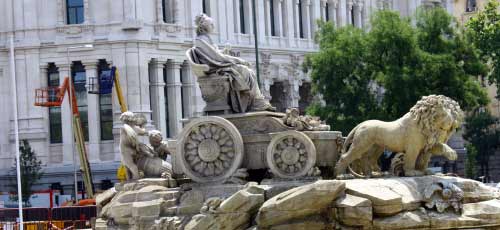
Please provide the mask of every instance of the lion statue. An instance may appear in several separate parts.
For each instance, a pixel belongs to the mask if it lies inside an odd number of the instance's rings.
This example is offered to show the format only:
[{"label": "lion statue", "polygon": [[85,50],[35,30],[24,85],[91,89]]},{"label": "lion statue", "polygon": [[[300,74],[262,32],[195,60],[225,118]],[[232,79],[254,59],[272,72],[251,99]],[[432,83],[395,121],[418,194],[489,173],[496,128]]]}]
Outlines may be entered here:
[{"label": "lion statue", "polygon": [[353,171],[350,167],[351,163],[356,163],[361,166],[364,175],[368,177],[373,173],[379,171],[378,160],[382,153],[386,150],[404,153],[403,168],[404,176],[418,176],[424,174],[431,156],[434,155],[440,155],[445,157],[450,160],[456,160],[457,156],[456,152],[446,144],[446,143],[453,133],[460,125],[463,119],[463,113],[457,102],[443,95],[431,95],[425,96],[414,105],[406,115],[392,122],[387,122],[376,120],[369,120],[361,123],[354,128],[349,134],[346,139],[343,147],[342,154],[336,165],[336,175],[339,176],[345,174],[347,167],[354,176],[360,177],[361,175]]}]

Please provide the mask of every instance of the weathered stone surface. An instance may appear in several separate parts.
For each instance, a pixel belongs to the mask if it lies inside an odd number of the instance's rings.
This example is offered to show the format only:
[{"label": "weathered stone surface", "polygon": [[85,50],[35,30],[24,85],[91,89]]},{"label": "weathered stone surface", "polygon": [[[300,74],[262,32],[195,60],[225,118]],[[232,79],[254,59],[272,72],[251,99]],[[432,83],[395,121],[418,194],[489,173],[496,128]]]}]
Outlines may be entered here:
[{"label": "weathered stone surface", "polygon": [[334,224],[327,221],[320,217],[316,216],[312,216],[303,219],[278,225],[273,226],[268,229],[273,230],[321,230],[334,229]]},{"label": "weathered stone surface", "polygon": [[167,190],[169,191],[164,191],[156,192],[157,195],[165,200],[178,199],[180,195],[180,192],[177,190]]},{"label": "weathered stone surface", "polygon": [[96,205],[102,207],[108,203],[117,193],[116,189],[113,187],[100,194],[97,194],[96,199]]},{"label": "weathered stone surface", "polygon": [[427,215],[420,211],[407,211],[390,217],[376,218],[373,221],[373,228],[382,230],[393,229],[411,229],[430,228],[430,221]]},{"label": "weathered stone surface", "polygon": [[131,191],[138,190],[147,186],[154,185],[155,185],[163,187],[168,187],[168,179],[160,178],[143,178],[145,179],[140,179],[136,181],[128,182],[127,182],[122,185],[115,185],[115,189],[116,187],[118,191]]},{"label": "weathered stone surface", "polygon": [[372,217],[372,205],[371,201],[365,198],[358,197],[351,195],[347,194],[343,197],[338,198],[335,202],[335,216],[337,220],[341,223],[345,225],[352,226],[366,226],[371,225]]},{"label": "weathered stone surface", "polygon": [[144,192],[149,193],[162,191],[166,191],[169,189],[163,186],[155,185],[150,185],[145,187],[144,187],[140,189],[139,188],[139,192]]},{"label": "weathered stone surface", "polygon": [[461,216],[454,213],[449,212],[441,213],[433,212],[429,212],[428,215],[430,219],[431,227],[431,229],[444,228],[449,228],[451,229],[460,227],[471,226],[480,226],[481,224],[481,220],[479,219],[474,218],[465,216]]},{"label": "weathered stone surface", "polygon": [[264,202],[264,190],[255,186],[251,186],[237,192],[222,202],[217,210],[217,213],[253,213],[258,210],[258,209]]},{"label": "weathered stone surface", "polygon": [[112,207],[111,206],[108,214],[109,218],[112,218],[116,224],[128,224],[129,222],[129,218],[132,217],[132,203],[116,203]]},{"label": "weathered stone surface", "polygon": [[180,198],[180,200],[177,212],[178,215],[186,215],[195,214],[199,213],[200,209],[202,206],[204,201],[204,197],[202,192],[197,190],[192,190],[185,192]]},{"label": "weathered stone surface", "polygon": [[268,200],[277,195],[281,193],[297,187],[299,187],[308,184],[314,183],[317,180],[294,180],[294,181],[275,179],[264,179],[259,186],[265,190],[265,199]]},{"label": "weathered stone surface", "polygon": [[210,228],[214,223],[214,219],[212,215],[199,214],[194,216],[193,216],[189,223],[185,225],[185,230],[205,230],[210,229]]},{"label": "weathered stone surface", "polygon": [[345,190],[345,183],[342,181],[328,181],[318,181],[312,184],[307,185],[295,188],[282,193],[266,201],[259,210],[256,220],[259,227],[268,227],[274,225],[281,224],[289,221],[318,213],[330,206],[335,198]]},{"label": "weathered stone surface", "polygon": [[372,202],[373,212],[378,215],[383,216],[388,216],[393,215],[402,211],[403,207],[402,196],[396,193],[388,187],[380,184],[378,180],[365,181],[359,180],[346,181],[346,193],[356,196],[361,197],[368,199]]},{"label": "weathered stone surface", "polygon": [[136,217],[145,216],[154,216],[158,217],[160,213],[160,207],[162,203],[162,199],[157,199],[155,200],[148,201],[134,202],[132,205],[132,216]]},{"label": "weathered stone surface", "polygon": [[94,229],[97,230],[107,230],[107,225],[106,223],[107,221],[101,218],[97,218],[99,219],[96,219],[96,221]]},{"label": "weathered stone surface", "polygon": [[464,204],[463,209],[463,216],[481,219],[492,220],[496,223],[500,223],[500,200],[495,199],[493,200],[485,201],[477,203],[474,203]]}]

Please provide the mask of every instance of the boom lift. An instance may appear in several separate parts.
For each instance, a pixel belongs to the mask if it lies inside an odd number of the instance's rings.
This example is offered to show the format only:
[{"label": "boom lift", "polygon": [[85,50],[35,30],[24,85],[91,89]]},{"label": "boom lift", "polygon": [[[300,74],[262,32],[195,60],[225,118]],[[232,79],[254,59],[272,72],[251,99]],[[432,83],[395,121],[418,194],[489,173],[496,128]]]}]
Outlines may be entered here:
[{"label": "boom lift", "polygon": [[85,139],[83,133],[83,129],[81,123],[80,114],[78,109],[74,86],[74,84],[69,82],[71,80],[67,76],[64,80],[62,85],[58,87],[49,87],[37,89],[35,91],[35,106],[50,107],[54,107],[61,106],[65,95],[67,92],[69,94],[72,114],[72,119],[74,130],[73,129],[76,144],[80,159],[84,185],[86,190],[87,195],[90,197],[94,197],[94,191],[92,181],[92,177],[90,169],[90,165],[87,156],[87,152],[85,146]]}]

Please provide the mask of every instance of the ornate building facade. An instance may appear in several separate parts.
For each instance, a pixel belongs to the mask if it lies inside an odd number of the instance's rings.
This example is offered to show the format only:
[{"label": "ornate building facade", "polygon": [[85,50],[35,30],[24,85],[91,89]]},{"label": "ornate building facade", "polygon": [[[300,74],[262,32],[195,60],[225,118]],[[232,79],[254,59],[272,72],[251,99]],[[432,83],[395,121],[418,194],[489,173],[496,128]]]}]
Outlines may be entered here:
[{"label": "ornate building facade", "polygon": [[[211,37],[223,48],[230,47],[233,54],[255,63],[252,0],[21,0],[0,0],[0,108],[0,191],[7,191],[14,159],[13,108],[9,61],[9,38],[14,35],[15,45],[15,69],[17,80],[19,134],[21,139],[27,139],[43,164],[45,173],[39,188],[46,189],[50,187],[71,190],[74,158],[70,109],[66,98],[61,107],[48,108],[35,106],[35,89],[50,86],[58,86],[69,74],[73,78],[84,127],[90,161],[96,185],[108,185],[116,179],[116,170],[120,161],[118,138],[120,108],[115,93],[108,95],[91,94],[86,91],[91,80],[114,65],[120,73],[121,84],[129,110],[146,115],[149,128],[157,127],[167,138],[174,138],[181,129],[183,118],[201,115],[204,105],[195,79],[185,60],[185,51],[192,46],[195,35],[193,18],[202,11],[215,19],[216,31]],[[395,9],[405,16],[412,15],[421,4],[441,4],[453,13],[453,0],[256,0],[256,24],[259,47],[261,87],[266,97],[280,110],[290,107],[305,108],[312,100],[310,80],[307,74],[302,71],[301,64],[305,55],[318,49],[313,39],[318,19],[331,21],[338,26],[352,25],[368,29],[370,14],[379,9]]]}]

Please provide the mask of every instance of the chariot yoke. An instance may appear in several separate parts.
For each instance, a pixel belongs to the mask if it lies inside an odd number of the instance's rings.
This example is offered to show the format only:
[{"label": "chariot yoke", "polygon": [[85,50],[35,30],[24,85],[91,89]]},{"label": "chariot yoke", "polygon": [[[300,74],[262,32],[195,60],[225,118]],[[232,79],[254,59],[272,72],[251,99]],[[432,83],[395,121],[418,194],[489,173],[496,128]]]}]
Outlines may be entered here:
[{"label": "chariot yoke", "polygon": [[207,74],[209,66],[195,63],[192,58],[190,49],[186,54],[199,84],[203,99],[206,103],[204,110],[206,116],[193,118],[186,121],[183,130],[177,137],[176,152],[173,156],[174,166],[174,173],[179,174],[183,173],[194,181],[204,183],[223,181],[229,178],[240,168],[253,169],[269,169],[275,178],[297,178],[306,177],[313,167],[333,167],[339,155],[340,150],[339,143],[341,139],[341,133],[337,131],[300,131],[285,124],[284,120],[285,114],[281,113],[264,111],[241,113],[232,113],[229,94],[230,88],[230,77],[213,74]]}]

